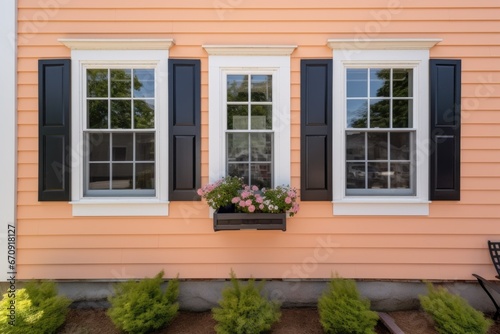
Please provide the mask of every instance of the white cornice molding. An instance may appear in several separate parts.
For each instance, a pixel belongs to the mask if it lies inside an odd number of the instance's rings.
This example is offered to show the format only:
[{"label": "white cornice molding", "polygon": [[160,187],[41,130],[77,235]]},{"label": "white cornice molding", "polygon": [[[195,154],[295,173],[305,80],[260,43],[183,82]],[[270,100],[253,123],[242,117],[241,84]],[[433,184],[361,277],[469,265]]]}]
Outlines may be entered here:
[{"label": "white cornice molding", "polygon": [[201,45],[206,51],[210,55],[240,56],[290,56],[297,47],[297,45]]},{"label": "white cornice molding", "polygon": [[421,50],[430,49],[438,43],[442,41],[442,39],[327,39],[327,45],[334,50],[385,50],[389,49],[394,50]]},{"label": "white cornice molding", "polygon": [[78,39],[62,38],[57,40],[72,50],[169,50],[174,45],[174,39]]}]

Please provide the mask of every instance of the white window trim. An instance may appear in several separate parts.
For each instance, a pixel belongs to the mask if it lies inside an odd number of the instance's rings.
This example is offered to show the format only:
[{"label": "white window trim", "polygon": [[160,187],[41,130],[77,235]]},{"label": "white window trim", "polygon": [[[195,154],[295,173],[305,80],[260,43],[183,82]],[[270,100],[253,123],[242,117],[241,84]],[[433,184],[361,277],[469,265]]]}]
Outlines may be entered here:
[{"label": "white window trim", "polygon": [[[408,216],[429,214],[428,185],[429,180],[428,169],[428,135],[429,113],[429,48],[436,44],[440,40],[393,40],[369,41],[342,40],[337,39],[327,41],[330,47],[342,47],[342,49],[333,49],[333,215],[401,215]],[[416,194],[412,196],[345,196],[345,138],[344,134],[345,114],[344,106],[345,86],[345,67],[350,66],[376,66],[407,65],[413,68],[416,82],[415,91],[415,103],[414,122],[416,130],[416,162],[417,168],[416,183]]]},{"label": "white window trim", "polygon": [[273,167],[274,186],[290,184],[290,69],[290,55],[296,46],[212,46],[203,46],[209,54],[209,165],[209,180],[213,182],[225,176],[226,171],[224,130],[224,94],[227,94],[223,90],[225,73],[241,70],[246,73],[253,71],[268,71],[273,73],[279,91],[273,91],[273,99],[277,102],[273,112],[273,127],[275,144],[274,148]]},{"label": "white window trim", "polygon": [[[172,40],[157,40],[159,45],[163,45],[163,49],[149,45],[152,49],[140,49],[145,46],[142,40],[120,40],[120,44],[128,44],[127,50],[121,50],[116,47],[111,47],[111,50],[101,50],[91,46],[89,50],[82,49],[83,43],[76,43],[72,39],[74,45],[81,46],[71,50],[72,68],[72,129],[71,133],[72,151],[71,200],[73,216],[167,216],[169,207],[168,196],[168,151],[161,149],[168,141],[168,102],[167,98],[168,86],[168,48],[173,44],[164,42]],[[84,102],[84,70],[86,66],[105,64],[113,65],[121,64],[125,66],[138,65],[155,65],[156,83],[155,87],[157,102],[155,125],[157,133],[156,150],[157,154],[156,173],[156,196],[151,198],[117,197],[98,198],[94,197],[84,197],[83,174],[84,161],[83,152],[83,136],[84,114],[83,110]],[[87,45],[98,45],[104,47],[108,46],[98,41],[92,44],[88,44],[90,40],[85,40]],[[68,40],[60,40],[66,45],[71,46]]]}]

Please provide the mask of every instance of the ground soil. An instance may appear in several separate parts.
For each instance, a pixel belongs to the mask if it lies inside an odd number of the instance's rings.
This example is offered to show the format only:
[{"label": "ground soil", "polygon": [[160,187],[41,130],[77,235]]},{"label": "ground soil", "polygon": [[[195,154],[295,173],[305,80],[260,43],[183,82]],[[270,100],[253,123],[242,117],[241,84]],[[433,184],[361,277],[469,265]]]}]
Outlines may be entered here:
[{"label": "ground soil", "polygon": [[[66,323],[57,334],[120,334],[106,314],[105,309],[71,309],[68,315]],[[280,322],[274,325],[272,329],[273,334],[318,334],[323,333],[319,320],[317,309],[307,308],[297,308],[293,309],[282,309],[282,314]],[[212,318],[210,312],[203,312],[199,313],[191,312],[181,312],[168,327],[153,334],[215,334],[214,327],[216,323]],[[433,327],[432,320],[422,311],[415,310],[409,311],[388,312],[389,314],[404,333],[409,334],[437,334]],[[391,334],[380,322],[376,329],[376,334]],[[497,321],[488,334],[500,334],[500,321]]]}]

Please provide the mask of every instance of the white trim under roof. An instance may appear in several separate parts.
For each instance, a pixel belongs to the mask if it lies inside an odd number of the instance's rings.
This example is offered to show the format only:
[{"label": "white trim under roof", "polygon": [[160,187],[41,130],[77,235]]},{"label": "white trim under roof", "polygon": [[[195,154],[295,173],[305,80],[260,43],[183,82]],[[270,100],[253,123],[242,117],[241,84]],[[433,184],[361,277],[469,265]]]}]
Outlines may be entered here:
[{"label": "white trim under roof", "polygon": [[169,50],[174,45],[174,39],[98,39],[80,39],[62,38],[57,40],[72,50]]},{"label": "white trim under roof", "polygon": [[290,56],[293,51],[297,48],[297,45],[202,45],[202,46],[210,56],[218,55],[229,56],[239,56],[243,55],[250,56]]},{"label": "white trim under roof", "polygon": [[396,38],[394,39],[328,39],[327,44],[331,49],[360,50],[416,50],[429,49],[438,43],[442,41],[442,39],[410,39]]}]

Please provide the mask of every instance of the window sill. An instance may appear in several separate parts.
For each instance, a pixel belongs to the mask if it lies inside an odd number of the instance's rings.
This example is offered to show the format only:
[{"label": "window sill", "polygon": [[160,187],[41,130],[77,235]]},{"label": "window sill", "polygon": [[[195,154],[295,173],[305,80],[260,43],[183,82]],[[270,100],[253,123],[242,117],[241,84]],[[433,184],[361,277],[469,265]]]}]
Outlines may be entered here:
[{"label": "window sill", "polygon": [[169,202],[164,201],[160,201],[156,199],[147,199],[131,198],[125,199],[119,198],[99,199],[93,198],[70,202],[72,205],[72,212],[73,216],[168,216]]},{"label": "window sill", "polygon": [[399,216],[425,216],[429,215],[429,201],[425,201],[418,199],[400,199],[392,198],[376,199],[363,197],[365,198],[353,199],[347,199],[340,201],[333,201],[333,214],[337,216],[376,216],[380,215]]}]

